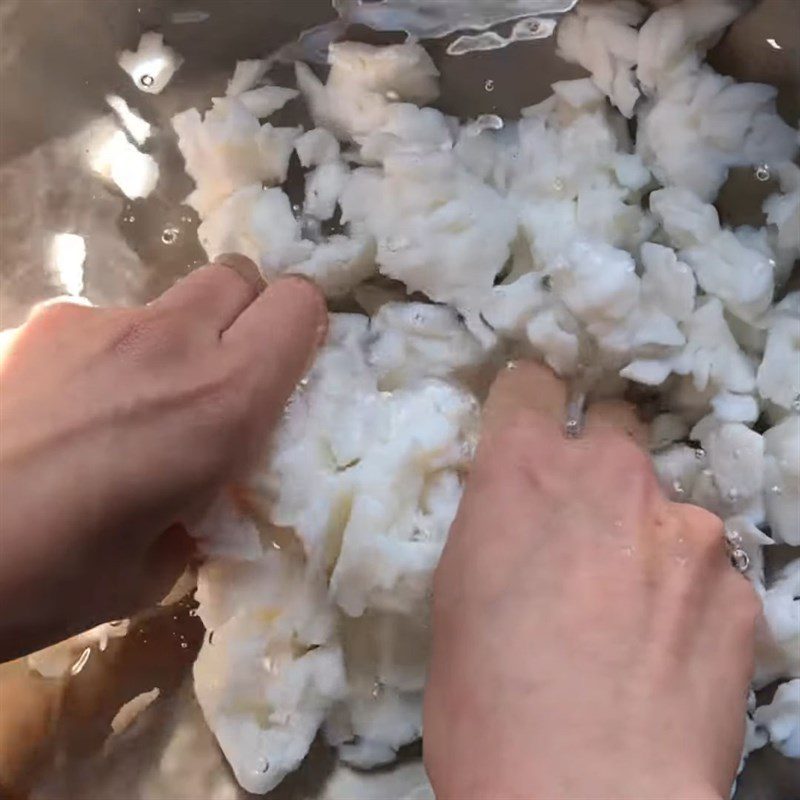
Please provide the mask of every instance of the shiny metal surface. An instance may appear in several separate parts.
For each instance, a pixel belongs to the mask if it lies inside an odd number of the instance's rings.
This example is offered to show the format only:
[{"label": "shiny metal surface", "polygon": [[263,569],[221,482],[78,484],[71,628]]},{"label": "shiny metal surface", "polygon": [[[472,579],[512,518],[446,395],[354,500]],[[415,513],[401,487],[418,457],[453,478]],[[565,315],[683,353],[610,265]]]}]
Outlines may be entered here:
[{"label": "shiny metal surface", "polygon": [[[54,276],[47,269],[47,251],[54,232],[76,232],[87,238],[86,297],[99,304],[144,303],[203,260],[195,235],[196,215],[181,203],[190,188],[167,121],[174,113],[190,106],[206,106],[211,96],[221,93],[237,59],[260,57],[295,38],[300,31],[334,16],[328,0],[0,0],[0,329],[20,323],[32,303],[63,293]],[[60,734],[69,742],[63,764],[45,769],[56,776],[37,797],[62,799],[116,796],[126,800],[127,775],[143,760],[157,761],[177,705],[189,703],[185,682],[198,641],[198,624],[182,606],[142,621],[133,636],[109,648],[104,661],[93,661],[71,689],[72,717]],[[487,113],[514,115],[519,108],[545,98],[552,80],[580,76],[583,71],[555,60],[553,41],[519,43],[499,52],[446,57],[445,42],[436,41],[429,48],[443,71],[441,108],[464,117]],[[715,67],[740,79],[771,82],[780,88],[780,112],[795,125],[800,111],[800,1],[765,0],[739,20],[713,53]],[[151,198],[131,203],[85,169],[78,134],[109,111],[103,98],[111,91],[123,97],[158,129],[148,148],[162,165],[161,181]],[[105,760],[95,755],[100,739],[97,725],[109,723],[100,713],[92,721],[85,712],[96,682],[119,681],[128,697],[153,685],[153,675],[162,681],[167,699],[161,713],[127,751]],[[330,755],[320,746],[306,766],[273,794],[285,800],[305,798],[396,798],[419,783],[421,766],[413,760],[399,769],[364,779],[335,768]],[[186,61],[162,95],[141,94],[116,64],[117,52],[135,47],[142,31],[159,30]],[[800,769],[767,748],[753,756],[736,795],[741,800],[791,800],[800,797]],[[751,174],[735,174],[717,203],[724,217],[737,223],[749,219],[772,186],[755,182]],[[197,748],[225,772],[212,740],[207,739]],[[205,22],[177,23],[176,12],[207,12]],[[179,231],[173,244],[162,242],[165,226]],[[176,636],[184,636],[190,647],[175,649]],[[767,37],[780,41],[780,51],[767,44]],[[485,92],[486,80],[494,81],[494,92]]]}]

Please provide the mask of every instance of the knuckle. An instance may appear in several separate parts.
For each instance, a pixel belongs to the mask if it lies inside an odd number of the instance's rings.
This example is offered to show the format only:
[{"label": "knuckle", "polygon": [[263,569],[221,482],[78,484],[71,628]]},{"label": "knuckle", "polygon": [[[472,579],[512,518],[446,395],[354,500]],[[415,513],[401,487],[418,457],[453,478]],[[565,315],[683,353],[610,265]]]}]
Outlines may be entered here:
[{"label": "knuckle", "polygon": [[154,356],[165,356],[183,348],[187,344],[186,327],[175,313],[159,312],[146,308],[128,312],[122,315],[112,335],[111,348],[115,354],[127,360],[138,361]]},{"label": "knuckle", "polygon": [[653,476],[652,462],[649,456],[631,437],[620,431],[615,431],[609,434],[606,446],[607,454],[622,473],[627,476]]},{"label": "knuckle", "polygon": [[44,329],[48,333],[55,329],[70,325],[95,313],[96,309],[85,304],[63,300],[41,302],[33,307],[28,318],[28,323],[33,326]]},{"label": "knuckle", "polygon": [[491,441],[493,450],[500,456],[514,460],[523,460],[529,458],[536,448],[540,448],[548,434],[547,428],[543,423],[540,414],[530,409],[516,409],[497,429],[493,434]]},{"label": "knuckle", "polygon": [[698,506],[687,504],[674,504],[682,527],[686,532],[689,543],[699,552],[715,555],[724,551],[724,525],[722,520],[711,512]]},{"label": "knuckle", "polygon": [[[593,448],[591,469],[611,486],[624,487],[630,493],[647,496],[659,491],[657,478],[655,474],[650,456],[622,431],[609,431],[596,438]],[[575,457],[582,457],[583,454],[577,453]]]},{"label": "knuckle", "polygon": [[473,466],[473,474],[484,478],[506,475],[510,472],[528,472],[536,464],[536,453],[546,449],[544,437],[547,435],[537,414],[533,411],[520,409],[483,436],[476,460]]}]

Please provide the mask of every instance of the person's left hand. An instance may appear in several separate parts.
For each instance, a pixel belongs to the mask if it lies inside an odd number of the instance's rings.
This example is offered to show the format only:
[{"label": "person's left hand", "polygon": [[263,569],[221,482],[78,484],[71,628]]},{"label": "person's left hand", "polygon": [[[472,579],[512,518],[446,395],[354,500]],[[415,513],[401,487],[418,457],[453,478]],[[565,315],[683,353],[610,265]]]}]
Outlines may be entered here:
[{"label": "person's left hand", "polygon": [[324,298],[310,282],[297,276],[283,279],[259,294],[258,284],[219,262],[193,272],[155,302],[143,308],[107,309],[55,302],[35,308],[25,325],[4,338],[0,364],[0,661],[13,658],[109,619],[121,618],[164,595],[185,566],[192,548],[184,527],[199,516],[226,482],[238,477],[260,453],[292,390],[308,368],[328,328]]}]

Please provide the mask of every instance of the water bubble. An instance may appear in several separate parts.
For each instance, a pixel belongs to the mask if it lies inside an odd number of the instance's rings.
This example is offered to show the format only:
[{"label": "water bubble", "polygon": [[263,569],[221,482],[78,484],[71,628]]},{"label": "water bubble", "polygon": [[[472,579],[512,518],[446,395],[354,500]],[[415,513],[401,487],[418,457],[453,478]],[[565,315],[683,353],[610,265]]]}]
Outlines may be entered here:
[{"label": "water bubble", "polygon": [[553,189],[557,192],[562,192],[565,187],[564,181],[560,178],[556,178],[553,182]]},{"label": "water bubble", "polygon": [[518,366],[517,362],[513,360],[506,361],[505,368],[510,371],[515,370],[516,370]]},{"label": "water bubble", "polygon": [[187,649],[188,647],[188,646],[187,642],[183,641],[180,644],[181,649]]},{"label": "water bubble", "polygon": [[486,92],[493,92],[495,87],[494,80],[490,79],[487,79],[485,82],[484,87]]},{"label": "water bubble", "polygon": [[767,164],[762,164],[757,167],[755,171],[755,175],[756,179],[762,182],[766,182],[770,179],[771,175],[769,167]]},{"label": "water bubble", "polygon": [[396,101],[400,100],[400,96],[398,92],[394,90],[388,90],[385,95],[386,99],[392,101]]},{"label": "water bubble", "polygon": [[379,680],[376,680],[373,685],[371,692],[372,698],[376,699],[380,697],[385,687],[383,682]]},{"label": "water bubble", "polygon": [[180,233],[179,229],[173,226],[171,226],[164,229],[161,238],[162,242],[166,245],[171,245],[175,243],[178,239]]},{"label": "water bubble", "polygon": [[682,496],[685,494],[685,490],[681,482],[677,479],[672,482],[672,488],[674,493],[678,496]]},{"label": "water bubble", "polygon": [[733,547],[741,547],[743,543],[742,538],[739,532],[735,530],[727,529],[725,533],[726,538],[729,544]]},{"label": "water bubble", "polygon": [[143,74],[140,78],[140,84],[145,87],[150,87],[154,85],[155,81],[154,76],[147,74]]},{"label": "water bubble", "polygon": [[301,210],[301,206],[298,204],[292,204],[292,209],[295,214],[299,213]]},{"label": "water bubble", "polygon": [[575,418],[570,418],[565,425],[565,432],[568,438],[579,438],[582,431],[582,425],[580,420]]},{"label": "water bubble", "polygon": [[743,573],[749,569],[750,563],[750,558],[747,552],[741,548],[735,548],[730,554],[730,558],[733,565],[737,570]]},{"label": "water bubble", "polygon": [[730,488],[726,494],[727,498],[730,502],[734,502],[739,499],[740,494],[737,488]]},{"label": "water bubble", "polygon": [[701,460],[705,458],[706,457],[706,453],[704,449],[702,448],[696,448],[694,454],[696,459]]},{"label": "water bubble", "polygon": [[538,32],[541,26],[540,20],[535,19],[523,19],[518,25],[519,28],[522,28],[534,33]]},{"label": "water bubble", "polygon": [[778,485],[772,485],[769,490],[771,494],[779,496],[782,494],[782,487]]}]

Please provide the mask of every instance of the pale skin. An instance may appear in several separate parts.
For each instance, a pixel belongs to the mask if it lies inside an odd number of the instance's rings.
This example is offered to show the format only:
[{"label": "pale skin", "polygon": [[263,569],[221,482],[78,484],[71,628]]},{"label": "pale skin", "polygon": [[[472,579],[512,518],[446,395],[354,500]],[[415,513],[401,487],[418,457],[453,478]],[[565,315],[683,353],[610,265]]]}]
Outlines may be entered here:
[{"label": "pale skin", "polygon": [[[564,385],[543,366],[523,363],[499,376],[487,403],[480,447],[435,581],[432,658],[425,707],[425,763],[439,800],[616,798],[698,800],[727,797],[739,761],[758,603],[749,583],[728,564],[719,520],[703,510],[666,501],[639,442],[644,432],[631,409],[620,404],[593,406],[584,437],[576,441],[563,437]],[[0,661],[16,657],[105,620],[126,616],[164,595],[193,552],[186,531],[225,485],[242,477],[264,449],[285,403],[324,339],[327,322],[324,300],[313,284],[289,277],[262,291],[240,256],[198,270],[146,308],[118,310],[55,305],[40,309],[4,345],[0,430]],[[0,785],[14,777],[30,753],[14,752],[13,714],[6,714]],[[53,714],[54,703],[21,702],[25,724]]]}]

